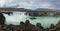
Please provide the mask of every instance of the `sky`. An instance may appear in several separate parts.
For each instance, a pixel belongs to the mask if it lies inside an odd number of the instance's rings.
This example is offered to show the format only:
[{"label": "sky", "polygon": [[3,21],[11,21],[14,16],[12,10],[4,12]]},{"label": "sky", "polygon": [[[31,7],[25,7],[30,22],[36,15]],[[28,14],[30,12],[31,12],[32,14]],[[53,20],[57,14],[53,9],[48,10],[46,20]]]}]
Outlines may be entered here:
[{"label": "sky", "polygon": [[60,0],[0,0],[0,7],[3,8],[9,7],[12,8],[20,8],[33,9],[42,8],[55,9],[59,9],[60,11]]}]

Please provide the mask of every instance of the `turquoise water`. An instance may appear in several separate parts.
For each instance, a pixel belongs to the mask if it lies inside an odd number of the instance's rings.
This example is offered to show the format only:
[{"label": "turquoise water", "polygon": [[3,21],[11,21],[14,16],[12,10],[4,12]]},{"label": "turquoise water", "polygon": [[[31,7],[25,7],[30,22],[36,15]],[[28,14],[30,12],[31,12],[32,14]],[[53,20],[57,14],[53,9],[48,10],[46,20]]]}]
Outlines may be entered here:
[{"label": "turquoise water", "polygon": [[41,23],[44,28],[50,27],[51,23],[52,24],[56,25],[59,21],[60,19],[60,17],[56,18],[57,17],[47,16],[43,16],[41,17],[35,17],[38,18],[34,20],[30,20],[32,24],[35,24],[36,26],[36,23]]},{"label": "turquoise water", "polygon": [[41,23],[44,28],[50,27],[51,23],[52,24],[56,25],[59,21],[60,19],[60,17],[57,17],[57,18],[54,16],[40,16],[38,17],[37,15],[36,19],[31,20],[33,19],[29,19],[33,16],[25,15],[26,12],[13,12],[13,16],[12,14],[8,15],[9,14],[3,14],[6,18],[5,24],[10,25],[8,24],[19,25],[21,21],[25,22],[27,19],[31,22],[29,23],[36,25],[36,23]]}]

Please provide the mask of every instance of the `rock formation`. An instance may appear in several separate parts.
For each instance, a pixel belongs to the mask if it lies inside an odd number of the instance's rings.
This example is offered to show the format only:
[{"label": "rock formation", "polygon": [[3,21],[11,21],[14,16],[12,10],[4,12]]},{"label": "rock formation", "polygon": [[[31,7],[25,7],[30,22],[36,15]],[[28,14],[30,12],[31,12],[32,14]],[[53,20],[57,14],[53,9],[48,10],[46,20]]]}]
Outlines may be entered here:
[{"label": "rock formation", "polygon": [[0,15],[0,23],[3,24],[4,24],[5,20],[5,18],[1,12]]}]

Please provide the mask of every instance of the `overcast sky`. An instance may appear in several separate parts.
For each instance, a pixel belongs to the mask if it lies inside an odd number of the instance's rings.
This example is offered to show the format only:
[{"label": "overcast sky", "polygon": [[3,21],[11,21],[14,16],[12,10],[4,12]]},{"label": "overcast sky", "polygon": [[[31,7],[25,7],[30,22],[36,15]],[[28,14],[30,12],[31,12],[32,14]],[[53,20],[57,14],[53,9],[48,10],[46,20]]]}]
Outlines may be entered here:
[{"label": "overcast sky", "polygon": [[22,8],[31,9],[42,8],[55,9],[60,9],[60,0],[0,0],[0,7],[5,7],[18,8]]}]

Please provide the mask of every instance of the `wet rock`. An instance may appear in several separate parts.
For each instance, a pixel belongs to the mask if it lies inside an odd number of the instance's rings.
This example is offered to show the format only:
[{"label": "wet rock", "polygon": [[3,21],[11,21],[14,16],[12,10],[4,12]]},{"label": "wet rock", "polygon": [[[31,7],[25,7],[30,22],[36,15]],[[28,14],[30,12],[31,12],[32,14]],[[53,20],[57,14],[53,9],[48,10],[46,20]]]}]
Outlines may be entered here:
[{"label": "wet rock", "polygon": [[53,29],[54,28],[54,24],[51,24],[50,29]]},{"label": "wet rock", "polygon": [[3,14],[1,12],[0,14],[0,23],[3,24],[4,24],[5,20],[5,18]]},{"label": "wet rock", "polygon": [[25,22],[20,22],[20,25],[23,25],[24,23]]},{"label": "wet rock", "polygon": [[30,22],[31,21],[27,20],[25,22],[26,25],[30,24]]},{"label": "wet rock", "polygon": [[36,26],[42,28],[43,30],[43,28],[40,23],[37,23]]},{"label": "wet rock", "polygon": [[37,23],[35,27],[35,31],[43,31],[44,30],[40,23]]}]

